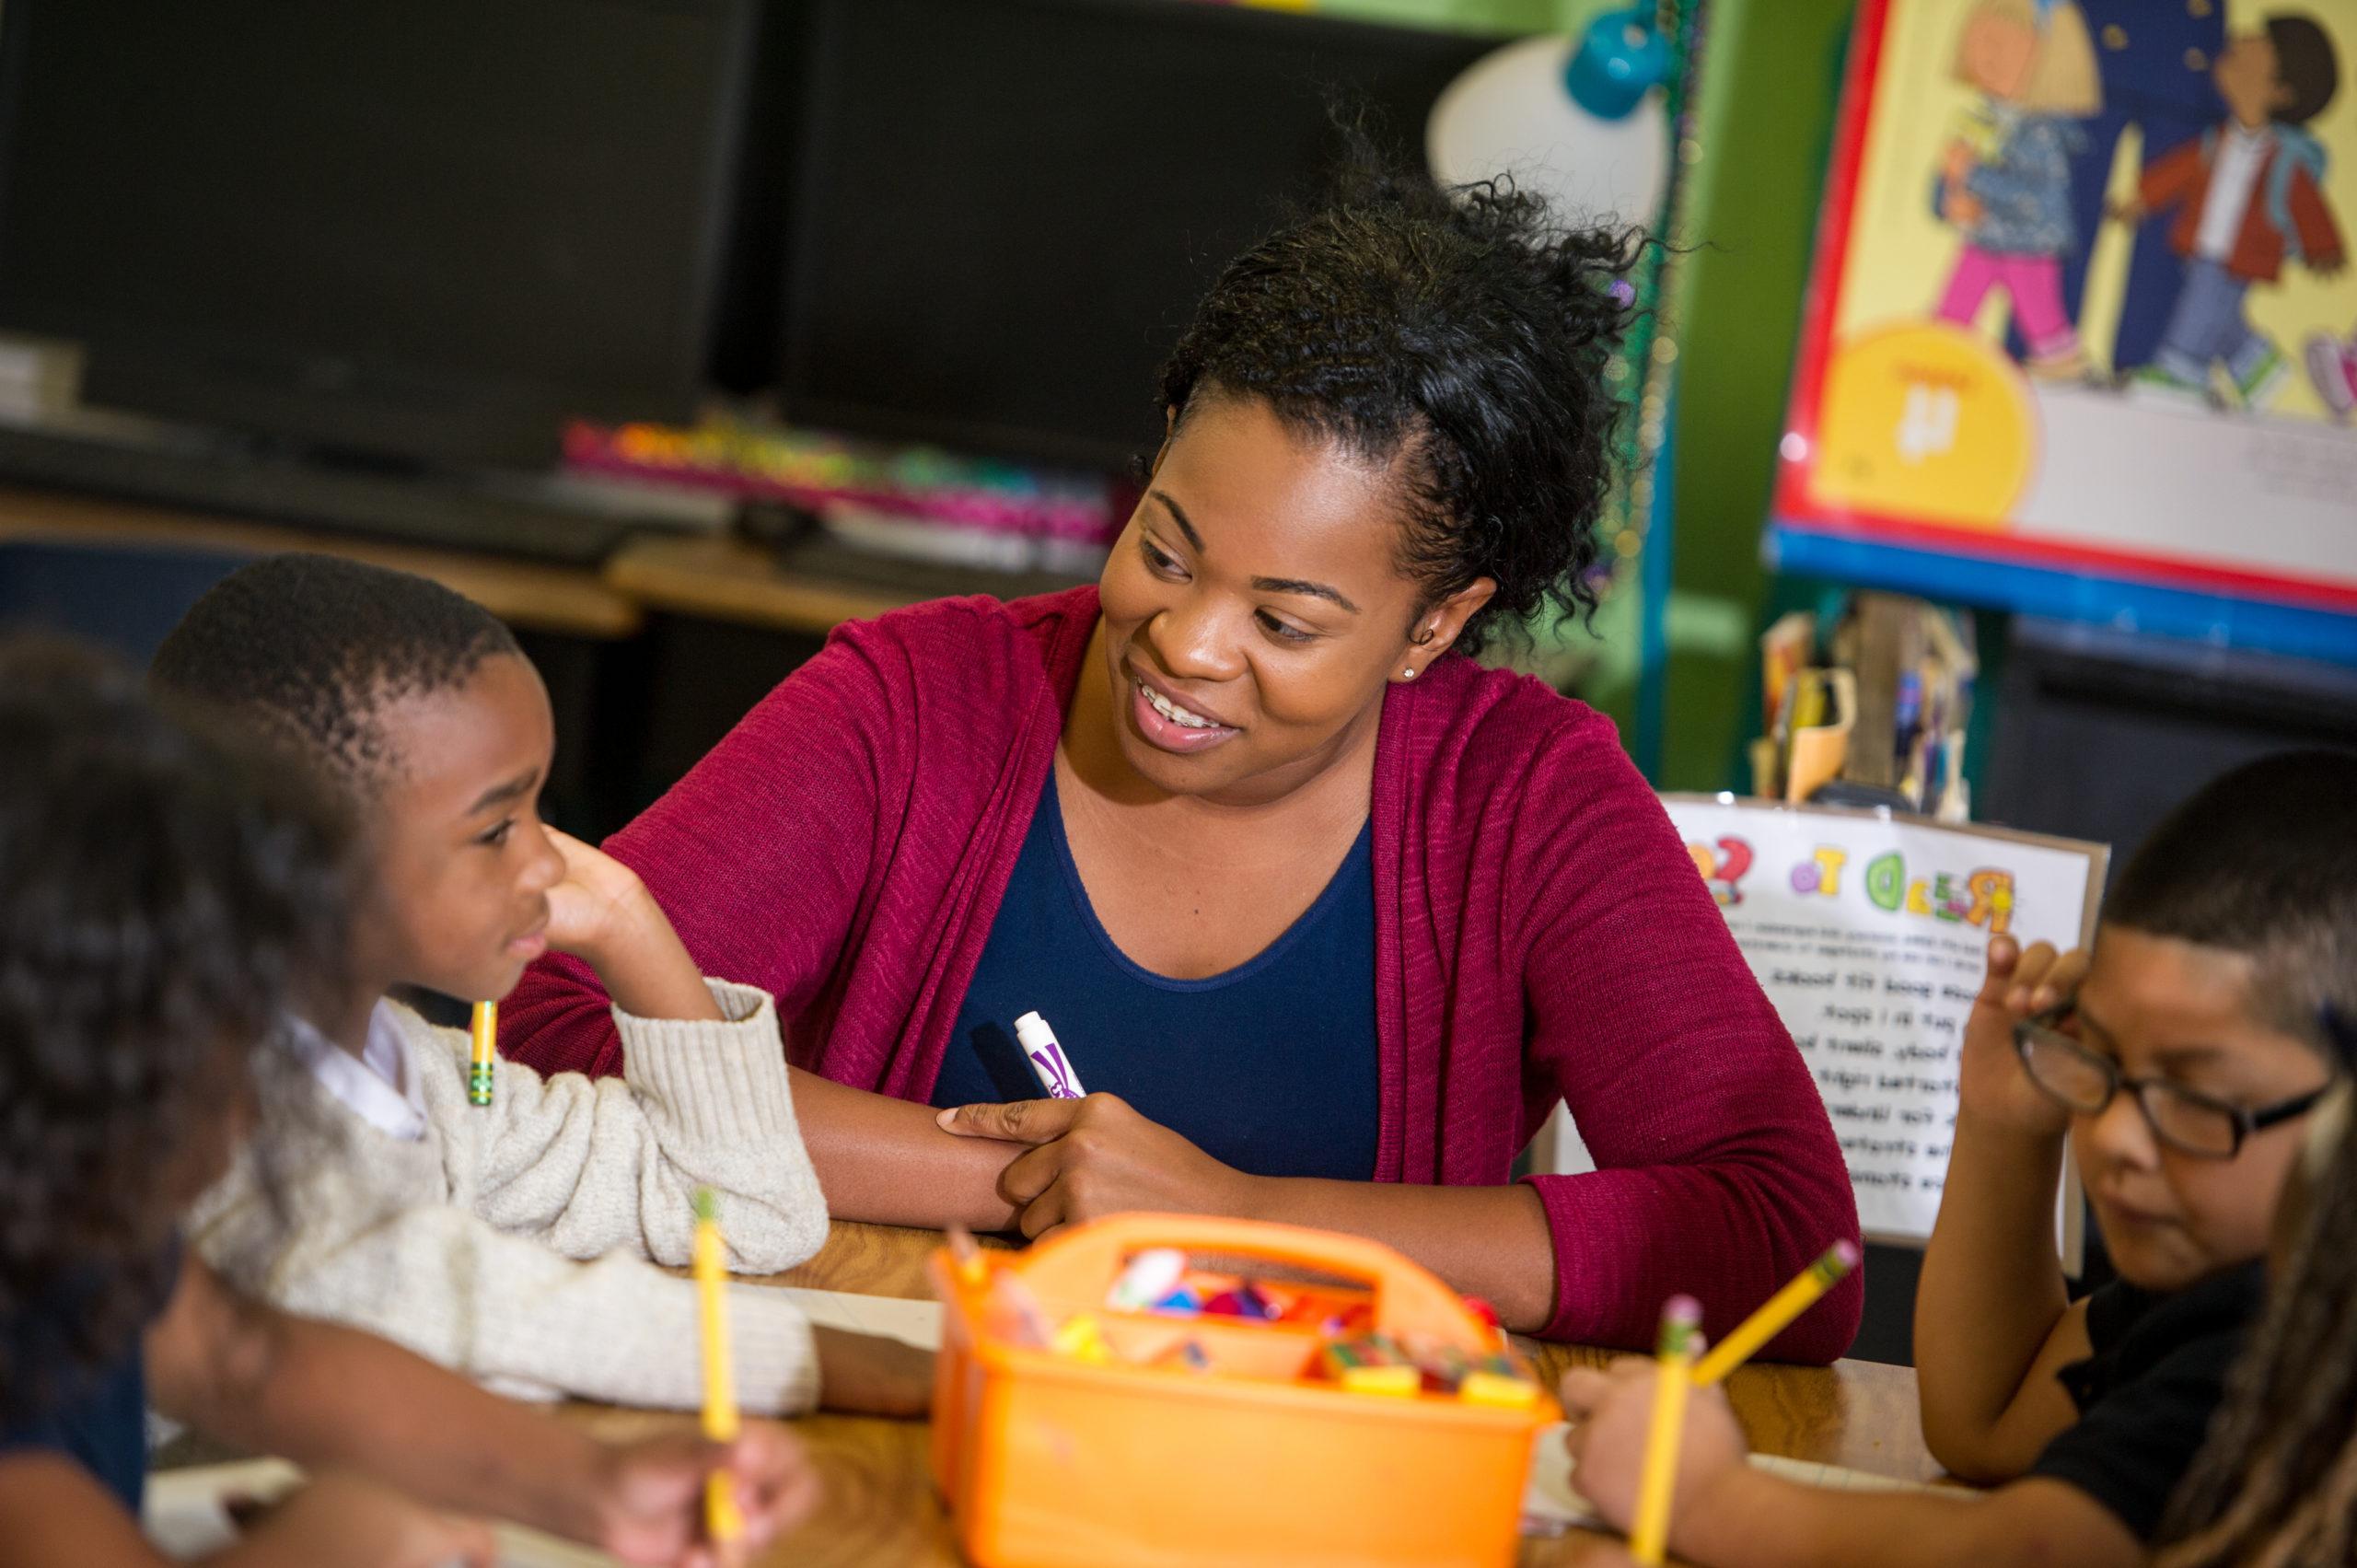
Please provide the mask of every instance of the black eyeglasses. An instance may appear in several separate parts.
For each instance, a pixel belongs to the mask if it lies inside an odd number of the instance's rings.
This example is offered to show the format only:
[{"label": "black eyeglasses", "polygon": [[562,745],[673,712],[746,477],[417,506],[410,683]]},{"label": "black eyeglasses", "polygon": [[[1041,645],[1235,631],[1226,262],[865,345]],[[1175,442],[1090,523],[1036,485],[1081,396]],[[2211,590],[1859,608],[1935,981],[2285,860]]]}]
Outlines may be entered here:
[{"label": "black eyeglasses", "polygon": [[2112,1060],[2087,1048],[2057,1027],[2073,1010],[2068,1004],[2014,1024],[2015,1049],[2033,1084],[2076,1115],[2099,1115],[2123,1087],[2131,1092],[2155,1137],[2167,1146],[2197,1158],[2232,1159],[2251,1134],[2308,1112],[2334,1086],[2334,1079],[2305,1094],[2257,1109],[2237,1106],[2160,1077],[2128,1078]]}]

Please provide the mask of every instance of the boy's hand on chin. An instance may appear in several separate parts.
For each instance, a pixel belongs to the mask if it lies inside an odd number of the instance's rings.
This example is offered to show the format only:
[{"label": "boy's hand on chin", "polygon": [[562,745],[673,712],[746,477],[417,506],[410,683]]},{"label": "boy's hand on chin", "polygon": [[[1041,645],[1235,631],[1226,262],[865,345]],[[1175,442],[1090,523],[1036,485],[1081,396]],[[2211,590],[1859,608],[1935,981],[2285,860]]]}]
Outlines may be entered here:
[{"label": "boy's hand on chin", "polygon": [[565,862],[565,877],[548,892],[550,916],[547,935],[550,947],[577,956],[596,967],[600,958],[642,934],[653,900],[637,873],[592,845],[550,826],[542,830]]},{"label": "boy's hand on chin", "polygon": [[2085,975],[2088,958],[2077,948],[2059,955],[2050,944],[2039,942],[2024,950],[2012,937],[2000,935],[1991,939],[1983,984],[1968,1019],[1959,1071],[1959,1102],[1962,1111],[1988,1125],[2041,1137],[2060,1137],[2069,1129],[2070,1112],[2032,1082],[2022,1063],[2013,1037],[2015,1021],[2047,1011],[2073,996]]},{"label": "boy's hand on chin", "polygon": [[[1558,1389],[1571,1427],[1564,1442],[1573,1462],[1573,1485],[1607,1521],[1626,1531],[1632,1520],[1645,1458],[1660,1364],[1643,1357],[1624,1357],[1601,1369],[1578,1367],[1566,1374]],[[1747,1446],[1722,1387],[1689,1389],[1674,1488],[1673,1522],[1701,1510],[1724,1480],[1742,1473]]]}]

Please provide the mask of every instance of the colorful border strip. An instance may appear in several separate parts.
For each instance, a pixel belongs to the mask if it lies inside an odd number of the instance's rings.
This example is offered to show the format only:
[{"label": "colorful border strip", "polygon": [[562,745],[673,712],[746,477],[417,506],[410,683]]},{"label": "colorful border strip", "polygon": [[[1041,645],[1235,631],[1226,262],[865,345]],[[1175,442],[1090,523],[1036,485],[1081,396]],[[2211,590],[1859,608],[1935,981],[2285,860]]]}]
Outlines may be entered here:
[{"label": "colorful border strip", "polygon": [[1968,558],[1952,552],[1910,548],[1779,517],[1771,522],[1767,543],[1774,567],[1783,572],[1845,582],[1868,582],[1940,598],[2170,636],[2209,641],[2295,656],[2357,664],[2357,617],[2329,610],[2236,597],[1991,558]]}]

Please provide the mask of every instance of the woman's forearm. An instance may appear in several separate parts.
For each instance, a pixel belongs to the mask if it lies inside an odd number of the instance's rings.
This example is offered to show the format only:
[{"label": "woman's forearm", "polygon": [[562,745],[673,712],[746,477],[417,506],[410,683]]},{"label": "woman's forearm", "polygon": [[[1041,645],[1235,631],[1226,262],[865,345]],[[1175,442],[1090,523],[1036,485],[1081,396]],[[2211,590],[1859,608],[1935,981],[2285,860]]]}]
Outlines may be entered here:
[{"label": "woman's forearm", "polygon": [[1494,1307],[1506,1328],[1522,1333],[1542,1330],[1553,1317],[1557,1272],[1552,1241],[1543,1203],[1527,1185],[1443,1187],[1309,1179],[1267,1179],[1255,1189],[1257,1203],[1249,1217],[1343,1231],[1384,1242],[1422,1264],[1461,1293],[1482,1297]]},{"label": "woman's forearm", "polygon": [[832,1218],[938,1228],[956,1223],[981,1231],[1013,1229],[1017,1212],[998,1191],[998,1175],[1026,1149],[1021,1144],[952,1135],[939,1127],[934,1108],[843,1086],[804,1069],[789,1069],[798,1122]]}]

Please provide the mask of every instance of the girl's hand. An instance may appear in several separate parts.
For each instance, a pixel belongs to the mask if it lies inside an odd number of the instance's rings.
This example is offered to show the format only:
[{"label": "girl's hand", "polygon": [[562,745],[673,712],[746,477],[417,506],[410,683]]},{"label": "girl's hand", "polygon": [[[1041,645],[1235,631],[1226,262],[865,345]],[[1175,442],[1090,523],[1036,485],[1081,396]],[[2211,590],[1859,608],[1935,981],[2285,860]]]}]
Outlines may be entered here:
[{"label": "girl's hand", "polygon": [[1984,982],[1967,1021],[1959,1067],[1959,1111],[1990,1126],[2042,1138],[2058,1138],[2067,1131],[2071,1113],[2031,1081],[2014,1047],[2014,1022],[2054,1007],[2074,994],[2087,970],[2086,955],[2076,949],[2059,955],[2050,944],[2040,942],[2023,951],[2011,936],[1996,936],[1990,941]]},{"label": "girl's hand", "polygon": [[[350,1564],[356,1568],[493,1568],[496,1551],[490,1528],[482,1522],[444,1515],[418,1504],[401,1493],[353,1474],[331,1471],[319,1475],[287,1497],[268,1506],[242,1534],[242,1545],[257,1559]],[[233,1547],[224,1557],[231,1562],[246,1552]]]},{"label": "girl's hand", "polygon": [[[819,1480],[796,1437],[773,1423],[749,1423],[736,1441],[724,1446],[688,1433],[614,1446],[610,1451],[591,1507],[598,1523],[593,1543],[627,1563],[670,1568],[710,1568],[757,1552],[806,1518],[818,1504]],[[705,1528],[705,1483],[708,1474],[724,1469],[732,1476],[744,1529],[737,1542],[725,1547],[710,1540]]]},{"label": "girl's hand", "polygon": [[[1658,1363],[1642,1357],[1625,1357],[1602,1369],[1577,1367],[1565,1375],[1559,1390],[1571,1427],[1564,1443],[1573,1463],[1573,1483],[1605,1519],[1625,1531],[1633,1520],[1656,1389]],[[1690,1388],[1681,1430],[1672,1523],[1701,1512],[1727,1478],[1743,1474],[1747,1446],[1722,1387]]]},{"label": "girl's hand", "polygon": [[1207,1155],[1183,1136],[1151,1121],[1111,1094],[1090,1094],[1080,1099],[1043,1099],[964,1106],[941,1112],[939,1125],[955,1134],[1034,1144],[1001,1172],[1000,1195],[1018,1208],[1022,1233],[1034,1239],[1065,1225],[1130,1210],[1250,1216],[1259,1182]]},{"label": "girl's hand", "polygon": [[1970,145],[1960,137],[1952,140],[1945,150],[1942,166],[1945,177],[1952,184],[1959,184],[1967,179],[1977,165],[1978,160]]},{"label": "girl's hand", "polygon": [[660,915],[638,874],[598,848],[550,826],[542,830],[565,862],[565,876],[548,894],[550,914],[547,935],[550,947],[579,957],[598,969],[602,958],[645,931],[648,914]]}]

